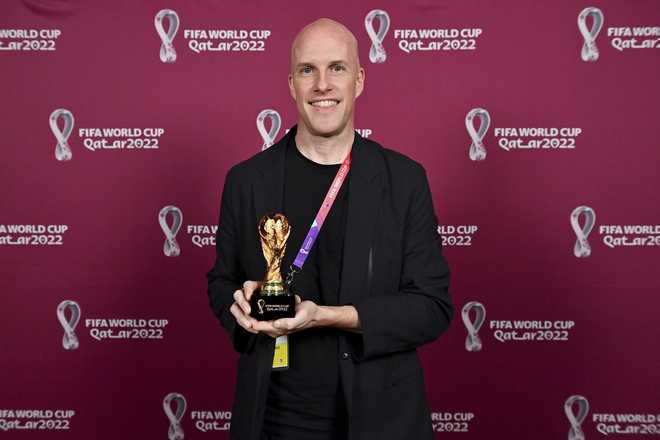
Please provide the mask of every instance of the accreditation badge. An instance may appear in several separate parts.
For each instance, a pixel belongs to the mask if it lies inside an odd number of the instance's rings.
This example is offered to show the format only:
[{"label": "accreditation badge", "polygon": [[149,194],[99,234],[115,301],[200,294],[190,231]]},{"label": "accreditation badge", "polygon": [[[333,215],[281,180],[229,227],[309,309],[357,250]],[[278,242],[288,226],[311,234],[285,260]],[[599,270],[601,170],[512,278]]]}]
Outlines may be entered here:
[{"label": "accreditation badge", "polygon": [[288,336],[284,335],[276,338],[272,369],[275,370],[283,370],[288,369],[289,365],[289,351]]}]

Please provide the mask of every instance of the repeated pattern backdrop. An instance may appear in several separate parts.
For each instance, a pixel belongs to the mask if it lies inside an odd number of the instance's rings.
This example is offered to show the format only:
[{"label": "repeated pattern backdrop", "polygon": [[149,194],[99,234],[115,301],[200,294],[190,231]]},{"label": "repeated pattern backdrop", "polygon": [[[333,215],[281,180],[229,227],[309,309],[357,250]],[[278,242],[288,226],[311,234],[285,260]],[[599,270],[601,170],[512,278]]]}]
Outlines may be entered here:
[{"label": "repeated pattern backdrop", "polygon": [[0,80],[2,145],[0,215],[0,438],[197,439],[228,438],[237,354],[208,306],[205,274],[215,259],[215,236],[223,180],[230,167],[272,145],[298,118],[286,84],[291,39],[302,26],[323,15],[344,22],[357,36],[367,84],[357,104],[356,127],[361,134],[422,162],[430,181],[445,254],[451,266],[455,321],[441,339],[421,349],[434,429],[440,439],[545,439],[652,438],[660,435],[660,360],[658,318],[660,283],[659,131],[660,5],[657,0],[535,1],[459,0],[290,2],[215,0],[128,1],[16,0],[3,2],[0,17]]}]

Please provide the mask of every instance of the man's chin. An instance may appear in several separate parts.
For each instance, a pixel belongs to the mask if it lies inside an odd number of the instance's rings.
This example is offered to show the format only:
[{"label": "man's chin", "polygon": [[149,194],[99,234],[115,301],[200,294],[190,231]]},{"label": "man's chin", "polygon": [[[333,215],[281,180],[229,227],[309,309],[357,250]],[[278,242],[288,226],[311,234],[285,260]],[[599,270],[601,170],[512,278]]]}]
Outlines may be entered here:
[{"label": "man's chin", "polygon": [[335,136],[341,133],[345,127],[346,124],[339,124],[337,123],[327,124],[312,123],[307,126],[309,133],[315,136],[324,137],[330,137]]}]

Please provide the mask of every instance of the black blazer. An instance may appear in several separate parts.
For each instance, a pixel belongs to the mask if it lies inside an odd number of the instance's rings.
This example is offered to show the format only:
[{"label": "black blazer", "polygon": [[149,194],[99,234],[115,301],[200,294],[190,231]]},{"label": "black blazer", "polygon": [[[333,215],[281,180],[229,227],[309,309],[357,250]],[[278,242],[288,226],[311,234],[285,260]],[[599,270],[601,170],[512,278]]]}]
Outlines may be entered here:
[{"label": "black blazer", "polygon": [[[349,439],[354,440],[433,439],[433,434],[422,369],[415,347],[435,340],[448,327],[453,315],[453,306],[448,292],[449,270],[443,257],[431,195],[425,171],[420,164],[403,155],[357,135],[358,139],[352,151],[351,178],[348,190],[348,209],[339,302],[356,306],[362,326],[362,334],[339,331],[340,374],[349,415]],[[239,353],[236,390],[231,423],[231,439],[259,440],[262,426],[274,348],[274,339],[264,334],[251,334],[238,325],[229,311],[235,292],[245,280],[263,280],[266,265],[257,231],[258,220],[267,212],[281,212],[282,206],[286,143],[297,132],[295,126],[281,140],[271,147],[236,165],[227,173],[222,198],[216,242],[217,258],[214,266],[207,274],[210,306],[230,335],[235,350]]]}]

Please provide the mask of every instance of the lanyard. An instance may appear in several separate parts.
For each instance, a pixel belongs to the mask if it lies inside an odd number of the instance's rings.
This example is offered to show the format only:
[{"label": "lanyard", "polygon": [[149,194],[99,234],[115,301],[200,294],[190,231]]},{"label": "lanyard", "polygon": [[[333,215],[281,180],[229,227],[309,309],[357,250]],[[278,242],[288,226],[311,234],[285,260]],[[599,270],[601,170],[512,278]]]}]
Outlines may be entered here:
[{"label": "lanyard", "polygon": [[293,276],[300,271],[309,253],[332,206],[350,168],[351,164],[351,152],[350,150],[340,167],[323,201],[296,257],[293,263],[289,268],[289,272],[286,278],[286,284],[290,287],[293,280]]}]

